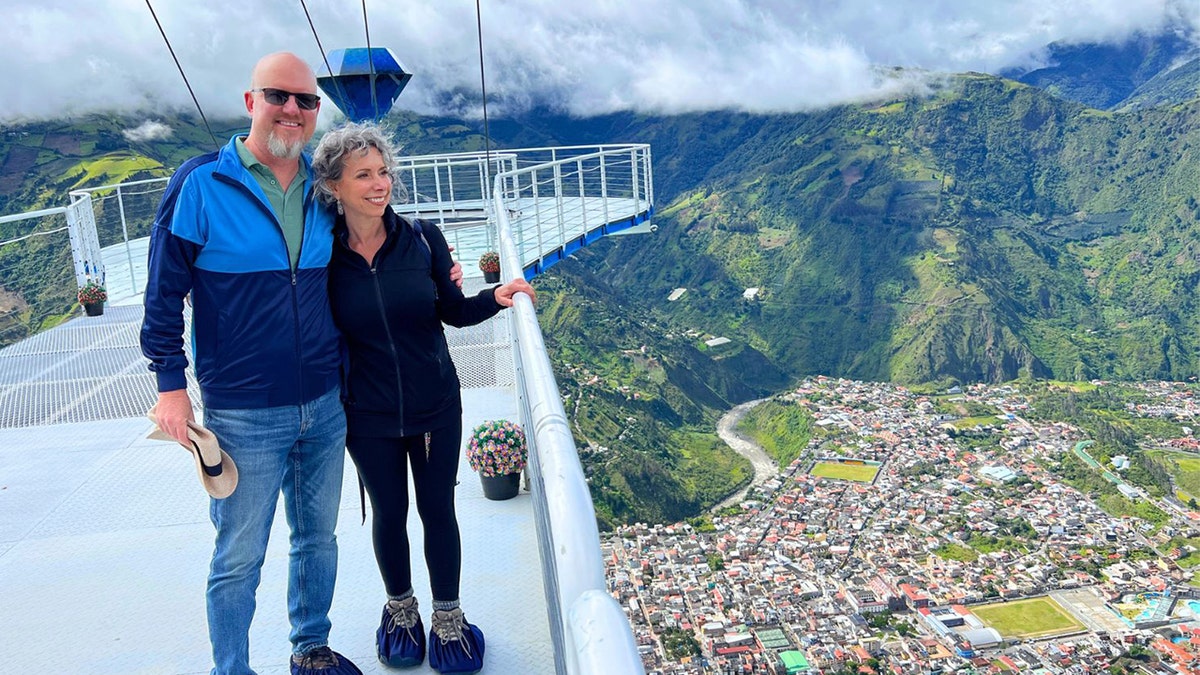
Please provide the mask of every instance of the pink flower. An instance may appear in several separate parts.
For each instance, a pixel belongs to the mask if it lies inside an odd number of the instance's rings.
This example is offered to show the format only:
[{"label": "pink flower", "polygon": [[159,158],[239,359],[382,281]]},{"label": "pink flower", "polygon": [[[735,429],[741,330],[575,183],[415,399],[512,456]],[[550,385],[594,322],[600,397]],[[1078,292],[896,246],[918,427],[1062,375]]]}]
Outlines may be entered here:
[{"label": "pink flower", "polygon": [[490,420],[480,424],[472,431],[467,450],[467,459],[472,469],[479,472],[483,476],[496,476],[517,473],[524,469],[527,459],[526,441],[522,430],[518,424],[505,420]]}]

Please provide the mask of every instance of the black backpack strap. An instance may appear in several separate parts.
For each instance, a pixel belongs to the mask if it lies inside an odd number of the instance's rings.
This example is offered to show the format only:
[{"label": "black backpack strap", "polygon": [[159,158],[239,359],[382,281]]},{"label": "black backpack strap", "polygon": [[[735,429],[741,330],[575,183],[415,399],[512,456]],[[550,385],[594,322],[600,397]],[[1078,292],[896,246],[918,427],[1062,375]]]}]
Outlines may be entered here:
[{"label": "black backpack strap", "polygon": [[365,525],[366,513],[366,501],[365,486],[362,480],[361,475],[356,472],[359,487],[360,497],[361,515],[362,519],[361,524]]},{"label": "black backpack strap", "polygon": [[410,224],[422,245],[422,252],[427,263],[430,267],[432,274],[432,269],[431,248],[425,236],[423,226],[421,221],[416,219],[410,220],[406,219]]}]

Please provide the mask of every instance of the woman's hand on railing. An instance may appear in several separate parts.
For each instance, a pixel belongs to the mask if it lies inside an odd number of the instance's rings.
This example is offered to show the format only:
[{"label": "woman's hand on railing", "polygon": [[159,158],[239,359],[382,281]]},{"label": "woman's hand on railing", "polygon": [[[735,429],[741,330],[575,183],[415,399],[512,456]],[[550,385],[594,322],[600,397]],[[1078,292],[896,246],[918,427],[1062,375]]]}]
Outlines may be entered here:
[{"label": "woman's hand on railing", "polygon": [[513,296],[518,292],[527,294],[532,302],[536,303],[536,294],[533,288],[528,282],[521,278],[517,278],[503,285],[496,287],[494,291],[494,297],[497,303],[504,307],[512,307],[514,303]]}]

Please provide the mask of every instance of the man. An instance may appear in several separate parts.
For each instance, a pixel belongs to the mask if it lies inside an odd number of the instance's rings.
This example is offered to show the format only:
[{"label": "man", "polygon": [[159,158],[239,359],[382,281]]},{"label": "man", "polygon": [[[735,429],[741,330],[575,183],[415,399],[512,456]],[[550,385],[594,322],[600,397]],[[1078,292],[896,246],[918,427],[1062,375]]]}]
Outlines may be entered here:
[{"label": "man", "polygon": [[290,534],[288,605],[293,675],[356,675],[362,671],[328,646],[329,617],[337,565],[335,529],[343,475],[346,422],[340,398],[340,346],[326,294],[326,270],[332,246],[332,216],[313,196],[309,158],[301,152],[314,133],[320,103],[314,73],[300,58],[287,52],[264,56],[255,67],[244,100],[252,121],[248,136],[234,138],[219,151],[187,161],[173,176],[160,206],[152,234],[141,344],[158,381],[157,421],[162,429],[180,442],[187,443],[187,424],[195,419],[186,389],[182,310],[185,295],[192,294],[195,368],[205,410],[204,422],[237,465],[239,483],[231,496],[210,502],[210,517],[217,531],[206,596],[215,675],[251,675],[248,634],[255,607],[255,597],[279,492],[283,493]]}]

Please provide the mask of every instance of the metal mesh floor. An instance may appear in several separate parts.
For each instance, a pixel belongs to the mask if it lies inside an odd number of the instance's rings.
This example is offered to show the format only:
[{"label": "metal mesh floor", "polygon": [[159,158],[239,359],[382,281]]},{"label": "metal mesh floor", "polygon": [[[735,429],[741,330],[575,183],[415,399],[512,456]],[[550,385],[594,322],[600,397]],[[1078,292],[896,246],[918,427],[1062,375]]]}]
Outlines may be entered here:
[{"label": "metal mesh floor", "polygon": [[[0,429],[136,417],[142,416],[156,400],[156,384],[137,343],[143,310],[138,306],[109,306],[103,315],[96,317],[78,317],[52,329],[0,350]],[[198,401],[198,391],[189,377],[189,391]]]},{"label": "metal mesh floor", "polygon": [[[139,417],[156,401],[156,381],[141,353],[138,339],[143,313],[140,305],[109,305],[101,317],[79,317],[0,351],[0,429]],[[447,327],[448,342],[464,388],[514,386],[509,328],[502,314],[482,324],[462,329]],[[190,368],[187,377],[192,401],[199,402],[199,391]],[[485,286],[480,279],[468,279],[464,287],[468,295]],[[187,315],[185,334],[190,331],[190,314]],[[190,358],[190,341],[185,340],[185,348]]]},{"label": "metal mesh floor", "polygon": [[[111,305],[102,317],[80,317],[0,352],[0,624],[5,630],[5,672],[74,675],[200,675],[210,668],[204,604],[205,579],[212,543],[212,527],[207,521],[207,498],[198,485],[189,456],[174,445],[145,440],[151,424],[141,416],[153,402],[155,385],[137,346],[141,307]],[[485,500],[478,479],[463,460],[460,465],[457,509],[464,545],[463,603],[469,619],[483,628],[488,639],[484,674],[550,674],[554,669],[532,504],[526,493],[504,503]],[[357,481],[347,461],[338,532],[341,553],[331,642],[370,675],[388,673],[374,658],[374,632],[384,597],[370,543],[370,528],[360,525]],[[464,388],[464,433],[483,420],[517,415],[507,324],[500,317],[470,329],[446,329]],[[260,675],[287,674],[286,566],[287,531],[280,508],[272,535],[251,634],[252,664]],[[415,514],[409,523],[414,555],[414,587],[427,614],[429,605],[428,579],[419,555],[423,531]],[[87,633],[87,658],[63,647],[63,632],[80,629]],[[434,672],[425,667],[407,671],[419,674]]]}]

